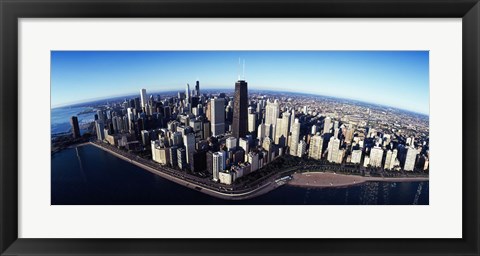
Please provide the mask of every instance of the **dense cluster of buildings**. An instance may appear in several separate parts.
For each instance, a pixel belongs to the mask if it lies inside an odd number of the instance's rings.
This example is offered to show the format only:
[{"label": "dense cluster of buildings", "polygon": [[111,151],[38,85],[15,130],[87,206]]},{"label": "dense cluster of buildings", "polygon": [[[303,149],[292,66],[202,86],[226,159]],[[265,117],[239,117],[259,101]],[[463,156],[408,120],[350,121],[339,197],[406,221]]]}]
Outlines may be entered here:
[{"label": "dense cluster of buildings", "polygon": [[[133,152],[145,154],[151,152],[151,158],[157,163],[177,169],[198,173],[205,173],[208,178],[224,184],[231,184],[237,179],[256,171],[277,158],[286,154],[298,157],[306,157],[324,162],[346,165],[356,165],[387,170],[428,170],[429,161],[428,140],[428,121],[415,126],[417,119],[405,124],[401,122],[406,118],[395,119],[401,114],[384,113],[384,109],[372,109],[352,104],[334,103],[318,107],[319,102],[310,96],[286,96],[271,94],[254,93],[249,95],[247,81],[238,79],[232,96],[224,93],[208,94],[201,94],[199,80],[192,91],[187,83],[185,91],[171,97],[148,96],[145,89],[140,89],[140,96],[120,102],[110,104],[106,107],[98,110],[95,119],[97,139]],[[74,135],[78,135],[78,120],[71,118]]]}]

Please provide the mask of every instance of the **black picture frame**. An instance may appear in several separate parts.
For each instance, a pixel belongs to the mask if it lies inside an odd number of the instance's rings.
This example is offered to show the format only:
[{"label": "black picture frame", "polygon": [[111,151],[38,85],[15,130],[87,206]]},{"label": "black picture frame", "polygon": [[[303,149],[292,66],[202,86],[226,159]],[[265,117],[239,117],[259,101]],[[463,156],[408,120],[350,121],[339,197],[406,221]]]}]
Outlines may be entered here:
[{"label": "black picture frame", "polygon": [[[0,48],[1,63],[0,110],[0,251],[1,255],[270,255],[441,255],[479,255],[479,168],[479,119],[480,23],[480,6],[477,0],[306,0],[263,0],[259,1],[243,0],[145,0],[141,1],[129,0],[112,1],[72,0],[59,1],[55,0],[0,0],[1,29]],[[452,90],[462,89],[462,161],[463,185],[462,189],[463,239],[457,239],[24,239],[18,238],[18,176],[18,146],[17,142],[18,130],[17,108],[18,98],[18,18],[47,18],[51,17],[104,17],[113,18],[146,17],[235,17],[248,18],[301,17],[324,17],[415,18],[462,18],[463,69],[462,88],[452,88]],[[442,229],[442,223],[438,223],[438,228]]]}]

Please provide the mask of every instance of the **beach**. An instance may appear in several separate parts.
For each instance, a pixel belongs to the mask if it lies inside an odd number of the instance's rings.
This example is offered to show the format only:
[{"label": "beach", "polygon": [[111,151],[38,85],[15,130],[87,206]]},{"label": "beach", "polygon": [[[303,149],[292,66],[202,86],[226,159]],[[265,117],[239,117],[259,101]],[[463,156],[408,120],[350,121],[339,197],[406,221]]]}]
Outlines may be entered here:
[{"label": "beach", "polygon": [[292,180],[289,181],[288,184],[293,186],[308,187],[315,187],[319,188],[330,187],[343,187],[355,185],[370,181],[397,182],[427,181],[428,181],[428,177],[403,177],[395,178],[373,177],[366,177],[355,175],[346,175],[327,172],[308,172],[306,173],[296,173],[292,175]]}]

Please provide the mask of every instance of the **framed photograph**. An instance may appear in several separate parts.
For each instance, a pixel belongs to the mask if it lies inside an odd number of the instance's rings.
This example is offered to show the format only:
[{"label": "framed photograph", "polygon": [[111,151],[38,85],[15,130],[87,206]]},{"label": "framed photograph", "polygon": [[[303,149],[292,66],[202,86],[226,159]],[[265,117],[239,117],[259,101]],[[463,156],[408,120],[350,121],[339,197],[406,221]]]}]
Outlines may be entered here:
[{"label": "framed photograph", "polygon": [[479,5],[477,1],[311,1],[300,3],[289,1],[254,2],[214,1],[51,1],[1,1],[1,32],[2,77],[0,109],[1,180],[0,255],[113,255],[193,255],[197,254],[248,255],[331,255],[384,254],[397,255],[424,254],[479,255],[478,189]]}]

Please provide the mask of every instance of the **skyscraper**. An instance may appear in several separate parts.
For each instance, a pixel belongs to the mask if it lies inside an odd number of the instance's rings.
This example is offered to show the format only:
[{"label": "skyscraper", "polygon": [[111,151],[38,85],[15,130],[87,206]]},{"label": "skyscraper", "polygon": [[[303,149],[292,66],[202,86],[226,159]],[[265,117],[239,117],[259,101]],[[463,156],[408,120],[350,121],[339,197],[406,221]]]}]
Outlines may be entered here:
[{"label": "skyscraper", "polygon": [[326,117],[324,120],[324,126],[323,133],[326,134],[326,133],[330,133],[331,119],[330,117]]},{"label": "skyscraper", "polygon": [[189,102],[190,100],[190,95],[191,97],[190,92],[190,88],[188,82],[186,85],[186,90],[185,94],[186,102]]},{"label": "skyscraper", "polygon": [[293,125],[292,130],[291,140],[290,147],[290,155],[297,156],[298,147],[300,132],[300,125],[299,120],[300,119],[296,118]]},{"label": "skyscraper", "polygon": [[72,116],[70,120],[70,123],[72,127],[72,132],[73,138],[80,138],[80,131],[78,122],[78,118],[76,116]]},{"label": "skyscraper", "polygon": [[267,126],[272,124],[276,125],[277,121],[278,116],[279,118],[280,110],[280,105],[278,99],[275,99],[273,103],[269,100],[267,101],[265,117],[265,123]]},{"label": "skyscraper", "polygon": [[200,95],[200,87],[198,79],[196,82],[195,89],[196,96],[199,97]]},{"label": "skyscraper", "polygon": [[248,91],[247,84],[244,80],[240,80],[235,83],[234,106],[233,114],[232,131],[232,135],[237,138],[241,137],[245,137],[247,133],[248,123]]},{"label": "skyscraper", "polygon": [[407,171],[413,171],[414,169],[417,153],[418,153],[416,149],[412,147],[408,147],[407,154],[405,159],[404,170]]},{"label": "skyscraper", "polygon": [[370,154],[370,165],[374,167],[381,167],[383,155],[383,149],[380,147],[376,146],[372,148]]},{"label": "skyscraper", "polygon": [[103,141],[105,137],[104,134],[104,124],[102,120],[96,120],[95,123],[96,131],[97,135],[97,139],[100,141]]},{"label": "skyscraper", "polygon": [[223,154],[220,152],[216,152],[214,153],[213,154],[213,180],[216,181],[219,179],[219,172],[223,171],[224,167],[224,163]]},{"label": "skyscraper", "polygon": [[225,102],[223,98],[214,98],[216,99],[211,99],[210,103],[211,113],[211,132],[213,136],[217,136],[225,133],[225,113],[224,102]]},{"label": "skyscraper", "polygon": [[310,140],[309,157],[320,161],[322,154],[323,139],[320,135],[320,133],[315,134]]},{"label": "skyscraper", "polygon": [[141,89],[140,91],[141,101],[141,105],[142,109],[144,107],[146,108],[148,104],[148,100],[147,96],[146,89]]},{"label": "skyscraper", "polygon": [[342,162],[340,161],[339,160],[339,154],[340,148],[339,150],[340,145],[340,141],[339,139],[332,136],[330,139],[328,146],[328,154],[327,159],[329,162],[340,163]]}]

